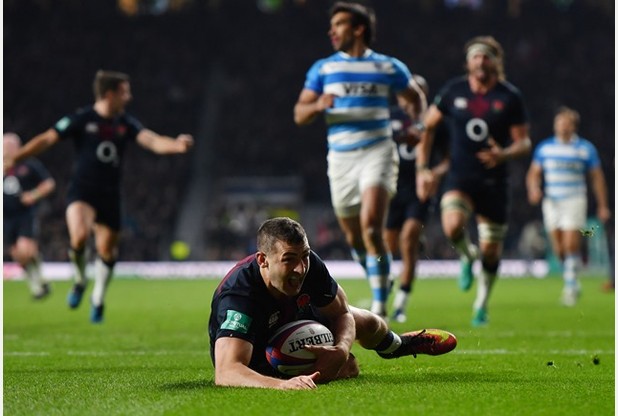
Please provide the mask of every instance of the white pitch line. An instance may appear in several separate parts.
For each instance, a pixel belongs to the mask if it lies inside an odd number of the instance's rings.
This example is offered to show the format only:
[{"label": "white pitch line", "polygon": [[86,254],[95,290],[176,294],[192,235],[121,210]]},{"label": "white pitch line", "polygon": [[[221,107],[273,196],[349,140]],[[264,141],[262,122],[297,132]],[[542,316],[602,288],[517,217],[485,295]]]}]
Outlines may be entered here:
[{"label": "white pitch line", "polygon": [[[41,351],[36,352],[30,351],[22,351],[4,352],[4,356],[17,357],[46,356],[57,355],[103,357],[104,356],[152,356],[179,355],[201,355],[208,356],[208,351],[180,351],[161,350],[157,351],[66,351],[64,354]],[[582,349],[578,350],[574,349],[559,350],[555,349],[551,350],[523,350],[489,349],[482,350],[472,349],[457,349],[452,353],[466,355],[530,355],[551,354],[574,355],[606,354],[614,355],[615,350],[590,350]]]}]

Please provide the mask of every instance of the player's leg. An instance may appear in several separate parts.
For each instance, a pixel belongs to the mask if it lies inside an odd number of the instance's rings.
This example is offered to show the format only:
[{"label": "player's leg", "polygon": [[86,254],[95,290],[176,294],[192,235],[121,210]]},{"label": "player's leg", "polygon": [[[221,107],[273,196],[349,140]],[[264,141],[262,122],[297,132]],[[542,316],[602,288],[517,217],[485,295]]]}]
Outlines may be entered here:
[{"label": "player's leg", "polygon": [[408,301],[414,285],[416,265],[418,257],[420,238],[422,231],[422,223],[415,218],[410,218],[405,221],[400,234],[399,244],[402,263],[402,269],[400,279],[399,288],[395,295],[393,303],[394,313],[393,317],[397,322],[404,323],[407,319],[406,312]]},{"label": "player's leg", "polygon": [[487,307],[491,291],[497,279],[499,266],[502,253],[503,241],[506,235],[507,227],[505,224],[499,224],[491,222],[486,218],[481,216],[477,216],[480,249],[481,269],[478,279],[477,295],[473,304],[473,319],[472,324],[475,326],[481,326],[487,324],[488,320],[487,313]]},{"label": "player's leg", "polygon": [[474,207],[473,203],[469,196],[462,192],[457,190],[452,190],[445,193],[442,198],[440,203],[441,211],[441,218],[443,231],[446,237],[452,244],[457,253],[459,254],[461,263],[461,269],[459,277],[459,285],[460,289],[466,291],[471,288],[473,281],[473,273],[472,269],[474,261],[478,255],[478,250],[476,246],[471,243],[467,226],[469,218],[473,211]]},{"label": "player's leg", "polygon": [[357,263],[359,263],[366,272],[366,250],[363,242],[359,215],[341,216],[346,215],[347,214],[337,214],[338,223],[343,233],[347,243],[350,248],[352,257]]},{"label": "player's leg", "polygon": [[32,238],[24,236],[20,236],[11,248],[11,256],[22,266],[25,271],[27,279],[29,283],[31,293],[34,299],[41,299],[47,296],[50,292],[50,288],[48,282],[42,277],[41,266],[37,242]]},{"label": "player's leg", "polygon": [[370,284],[373,291],[373,300],[371,310],[382,317],[386,316],[386,305],[391,288],[390,275],[391,255],[387,249],[383,239],[383,228],[390,196],[387,190],[381,186],[370,186],[363,190],[361,208],[360,219],[363,241],[367,251],[367,272]]},{"label": "player's leg", "polygon": [[566,306],[574,306],[579,298],[581,289],[578,279],[578,272],[581,266],[581,253],[580,249],[581,243],[581,232],[578,230],[563,230],[563,245],[565,254],[563,264],[563,277],[564,285],[562,297],[562,303]]},{"label": "player's leg", "polygon": [[92,304],[91,315],[91,321],[95,323],[103,322],[104,300],[107,288],[112,278],[114,266],[116,261],[119,238],[119,231],[112,228],[106,224],[97,223],[94,228],[95,230],[95,242],[97,253],[94,270],[94,286],[91,299]]},{"label": "player's leg", "polygon": [[585,197],[580,197],[557,201],[543,200],[543,213],[546,226],[549,232],[554,252],[557,258],[561,260],[564,284],[561,301],[566,306],[574,306],[580,294],[580,286],[576,276],[581,263],[581,234],[580,230],[584,228],[586,223],[587,201]]},{"label": "player's leg", "polygon": [[331,200],[334,212],[351,252],[352,258],[361,265],[366,273],[366,250],[363,242],[360,221],[360,213],[361,199],[358,178],[360,174],[359,164],[357,160],[344,152],[334,152],[330,151],[328,155],[328,174]]},{"label": "player's leg", "polygon": [[356,326],[356,339],[363,348],[376,351],[382,358],[391,359],[411,355],[416,356],[417,354],[440,355],[451,351],[456,347],[457,341],[454,335],[446,331],[437,329],[430,329],[414,331],[399,335],[390,330],[386,322],[376,314],[366,310],[350,306],[350,310],[354,318]]},{"label": "player's leg", "polygon": [[390,280],[390,268],[392,257],[386,246],[383,237],[386,217],[391,197],[395,194],[397,182],[399,157],[395,143],[387,140],[364,151],[358,163],[361,169],[358,179],[361,196],[360,219],[363,240],[367,253],[367,272],[373,293],[372,311],[386,318],[386,305],[392,284]]},{"label": "player's leg", "polygon": [[96,216],[96,211],[91,205],[83,201],[73,201],[68,206],[66,212],[66,220],[70,239],[69,258],[73,266],[74,272],[74,284],[68,296],[67,300],[70,308],[77,308],[81,302],[87,284],[86,269],[87,259],[86,252],[86,248],[94,223]]}]

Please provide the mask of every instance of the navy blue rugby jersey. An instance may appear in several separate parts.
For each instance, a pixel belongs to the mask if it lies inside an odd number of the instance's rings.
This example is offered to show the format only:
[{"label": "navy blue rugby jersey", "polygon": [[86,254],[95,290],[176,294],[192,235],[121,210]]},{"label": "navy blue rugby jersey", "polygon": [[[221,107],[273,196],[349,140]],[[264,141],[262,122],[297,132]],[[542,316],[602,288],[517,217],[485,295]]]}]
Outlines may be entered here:
[{"label": "navy blue rugby jersey", "polygon": [[4,217],[26,212],[35,208],[36,204],[29,206],[25,206],[20,200],[22,192],[30,191],[35,188],[42,182],[51,177],[47,169],[36,159],[30,158],[14,166],[5,173],[3,179],[3,207]]},{"label": "navy blue rugby jersey", "polygon": [[79,186],[95,187],[103,191],[114,191],[119,189],[120,185],[122,160],[127,142],[134,141],[138,134],[143,128],[142,124],[135,118],[125,113],[112,118],[102,118],[91,105],[80,109],[74,113],[64,117],[55,124],[54,128],[62,139],[72,138],[77,153],[72,180]]},{"label": "navy blue rugby jersey", "polygon": [[514,125],[520,125],[528,122],[528,114],[520,91],[511,84],[505,81],[499,81],[493,89],[483,95],[473,93],[470,88],[467,77],[463,76],[452,80],[447,83],[435,98],[434,103],[447,119],[449,126],[451,164],[448,174],[463,178],[477,180],[491,179],[505,181],[508,175],[507,164],[501,164],[491,169],[486,169],[476,157],[476,153],[482,149],[488,147],[488,138],[492,137],[501,147],[508,147],[512,142],[510,135],[510,127]]},{"label": "navy blue rugby jersey", "polygon": [[210,350],[212,359],[214,364],[214,342],[221,337],[238,337],[253,344],[253,353],[249,367],[261,373],[268,372],[270,367],[266,360],[265,351],[268,340],[278,328],[287,323],[302,319],[316,319],[313,308],[326,306],[335,299],[339,285],[331,276],[324,263],[312,250],[309,257],[309,269],[300,292],[297,296],[280,301],[274,298],[268,291],[261,275],[255,255],[251,255],[238,263],[224,278],[216,289],[212,300],[209,324]]}]

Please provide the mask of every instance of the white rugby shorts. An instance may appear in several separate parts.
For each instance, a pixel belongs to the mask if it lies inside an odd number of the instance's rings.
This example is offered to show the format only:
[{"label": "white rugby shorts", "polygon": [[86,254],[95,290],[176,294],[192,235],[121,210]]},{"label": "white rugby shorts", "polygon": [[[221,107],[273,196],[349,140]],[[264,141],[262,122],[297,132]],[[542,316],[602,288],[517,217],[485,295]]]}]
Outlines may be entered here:
[{"label": "white rugby shorts", "polygon": [[546,198],[543,199],[542,208],[545,227],[549,231],[557,229],[564,230],[577,230],[582,229],[586,226],[587,206],[587,200],[585,196],[579,196],[570,198],[557,200]]},{"label": "white rugby shorts", "polygon": [[344,218],[360,214],[361,198],[362,192],[370,186],[380,186],[385,188],[391,197],[395,194],[399,167],[399,160],[396,145],[393,140],[387,139],[370,147],[343,152],[329,151],[327,158],[328,166],[328,174],[330,186],[331,200],[336,216]]}]

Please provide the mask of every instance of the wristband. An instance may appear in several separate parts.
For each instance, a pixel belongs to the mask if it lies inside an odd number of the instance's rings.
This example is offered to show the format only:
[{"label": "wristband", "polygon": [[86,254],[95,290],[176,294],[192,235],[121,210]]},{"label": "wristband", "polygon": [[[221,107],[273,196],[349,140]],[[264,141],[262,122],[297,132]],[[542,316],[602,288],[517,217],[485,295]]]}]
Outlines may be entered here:
[{"label": "wristband", "polygon": [[422,133],[423,132],[427,129],[426,128],[425,124],[421,121],[414,123],[413,126],[415,128],[420,132]]},{"label": "wristband", "polygon": [[416,168],[416,172],[420,172],[425,170],[429,170],[429,168],[427,164],[423,164],[421,165],[417,165]]}]

